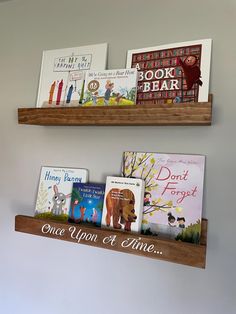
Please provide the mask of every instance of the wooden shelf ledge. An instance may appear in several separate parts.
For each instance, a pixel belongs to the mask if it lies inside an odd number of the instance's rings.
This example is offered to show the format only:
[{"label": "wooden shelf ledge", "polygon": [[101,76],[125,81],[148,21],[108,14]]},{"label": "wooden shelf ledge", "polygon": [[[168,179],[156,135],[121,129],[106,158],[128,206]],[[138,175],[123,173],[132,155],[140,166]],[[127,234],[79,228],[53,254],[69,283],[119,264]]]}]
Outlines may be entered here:
[{"label": "wooden shelf ledge", "polygon": [[21,232],[46,237],[93,246],[106,249],[123,252],[171,262],[187,265],[200,268],[205,268],[206,254],[207,222],[206,218],[202,220],[202,237],[199,245],[183,242],[173,240],[161,239],[157,237],[143,236],[143,235],[99,228],[91,227],[88,225],[63,223],[50,220],[39,219],[32,217],[20,215],[15,216],[15,230]]},{"label": "wooden shelf ledge", "polygon": [[139,126],[146,125],[197,125],[211,125],[212,113],[212,95],[209,95],[209,102],[169,104],[152,104],[128,106],[76,107],[43,108],[18,108],[18,124],[43,125],[66,125],[83,126],[87,125],[100,126],[115,126],[135,125]]}]

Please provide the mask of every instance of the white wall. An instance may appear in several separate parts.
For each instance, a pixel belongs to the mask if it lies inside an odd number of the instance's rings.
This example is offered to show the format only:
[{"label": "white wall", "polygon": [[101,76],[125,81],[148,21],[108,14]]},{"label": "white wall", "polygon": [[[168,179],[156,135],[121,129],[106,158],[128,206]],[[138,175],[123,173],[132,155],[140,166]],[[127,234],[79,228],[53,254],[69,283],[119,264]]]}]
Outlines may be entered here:
[{"label": "white wall", "polygon": [[[236,47],[235,38],[236,4],[235,0],[218,1],[204,0],[157,1],[153,0],[86,1],[82,0],[14,0],[0,4],[0,161],[1,186],[0,191],[0,314],[28,314],[107,313],[163,314],[176,313],[207,314],[236,313],[235,262],[236,257],[235,232],[235,161],[236,157],[235,136],[235,63]],[[91,181],[103,181],[108,174],[119,174],[122,152],[126,150],[203,154],[207,156],[204,209],[204,217],[209,219],[207,266],[205,270],[64,242],[14,232],[14,218],[16,214],[33,215],[39,174],[41,165],[75,166],[89,168]],[[120,68],[125,66],[126,53],[127,49],[205,38],[213,38],[213,46],[211,82],[210,92],[214,94],[212,127],[59,127],[26,126],[17,124],[17,107],[35,107],[42,50],[53,49],[105,42],[109,43],[109,68]]]}]

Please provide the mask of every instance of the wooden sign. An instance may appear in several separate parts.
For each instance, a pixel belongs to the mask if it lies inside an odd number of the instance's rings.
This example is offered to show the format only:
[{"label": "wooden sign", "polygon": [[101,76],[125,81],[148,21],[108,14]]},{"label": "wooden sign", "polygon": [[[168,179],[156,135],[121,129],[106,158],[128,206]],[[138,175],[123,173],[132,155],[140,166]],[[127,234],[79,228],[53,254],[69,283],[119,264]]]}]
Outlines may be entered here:
[{"label": "wooden sign", "polygon": [[205,269],[206,245],[205,241],[206,237],[207,220],[203,220],[202,224],[204,236],[203,235],[201,245],[198,245],[171,240],[166,240],[142,235],[92,227],[85,225],[80,225],[65,223],[49,220],[44,220],[26,216],[19,215],[15,217],[15,230],[26,233],[73,242],[117,251],[168,261],[188,265]]}]

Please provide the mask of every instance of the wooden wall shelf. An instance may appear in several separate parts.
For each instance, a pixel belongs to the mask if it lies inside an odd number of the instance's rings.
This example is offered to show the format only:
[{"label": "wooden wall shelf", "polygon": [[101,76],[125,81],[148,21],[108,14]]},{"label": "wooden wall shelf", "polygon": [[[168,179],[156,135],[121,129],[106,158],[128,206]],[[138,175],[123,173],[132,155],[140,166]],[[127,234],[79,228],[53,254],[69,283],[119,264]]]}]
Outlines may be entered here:
[{"label": "wooden wall shelf", "polygon": [[207,219],[202,219],[202,233],[201,240],[199,245],[181,242],[173,240],[161,239],[157,237],[144,236],[142,235],[92,227],[88,225],[63,223],[51,220],[37,219],[29,216],[17,215],[15,218],[15,230],[20,232],[57,239],[108,249],[152,258],[201,268],[205,268],[206,254],[207,224]]},{"label": "wooden wall shelf", "polygon": [[139,126],[146,125],[197,125],[210,125],[212,117],[212,95],[209,95],[209,102],[169,104],[163,104],[155,105],[149,104],[145,105],[125,106],[95,107],[77,107],[43,108],[18,108],[18,124],[43,125],[74,125],[81,126],[90,125],[97,126],[101,125],[105,126],[114,125],[121,126],[130,125],[135,125]]}]

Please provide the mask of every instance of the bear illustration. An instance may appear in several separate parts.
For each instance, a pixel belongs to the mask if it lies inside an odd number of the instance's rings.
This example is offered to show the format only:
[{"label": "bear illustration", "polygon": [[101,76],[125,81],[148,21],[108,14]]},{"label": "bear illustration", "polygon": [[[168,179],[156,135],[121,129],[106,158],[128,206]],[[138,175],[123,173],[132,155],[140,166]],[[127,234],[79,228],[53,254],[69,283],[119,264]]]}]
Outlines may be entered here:
[{"label": "bear illustration", "polygon": [[106,217],[106,225],[109,227],[111,223],[111,219],[112,221],[112,226],[116,229],[121,229],[123,223],[125,231],[131,231],[131,223],[135,222],[137,218],[134,207],[135,202],[135,198],[133,192],[128,189],[124,189],[122,190],[114,188],[108,192],[108,193],[106,197],[106,206],[107,210]]}]

